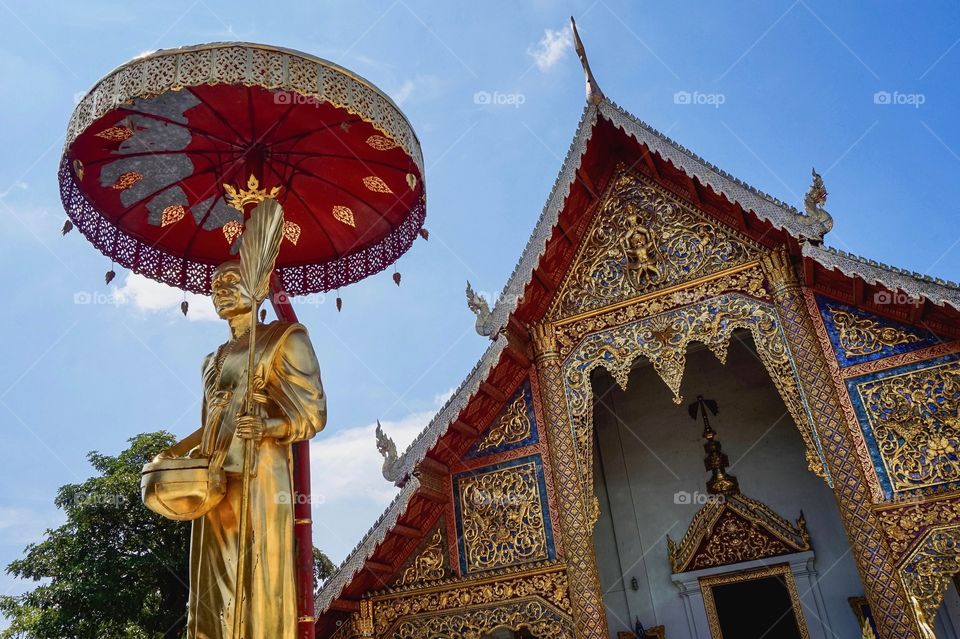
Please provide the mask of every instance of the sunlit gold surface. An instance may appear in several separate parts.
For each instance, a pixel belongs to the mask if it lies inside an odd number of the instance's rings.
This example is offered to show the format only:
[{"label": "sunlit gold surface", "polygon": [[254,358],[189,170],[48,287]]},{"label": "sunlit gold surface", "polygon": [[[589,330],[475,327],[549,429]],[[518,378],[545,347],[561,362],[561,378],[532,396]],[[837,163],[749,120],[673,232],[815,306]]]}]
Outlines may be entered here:
[{"label": "sunlit gold surface", "polygon": [[641,295],[710,275],[758,258],[760,253],[757,245],[706,216],[645,178],[621,165],[601,203],[600,208],[548,312],[551,320],[558,321],[625,301]]},{"label": "sunlit gold surface", "polygon": [[486,576],[430,583],[422,586],[394,588],[362,600],[351,621],[353,633],[346,635],[358,638],[372,637],[412,639],[437,639],[441,637],[482,637],[496,628],[507,628],[516,631],[526,628],[539,638],[574,639],[570,613],[571,609],[565,566],[554,563],[495,572]]},{"label": "sunlit gold surface", "polygon": [[250,325],[250,298],[241,284],[238,263],[229,263],[214,273],[213,300],[219,316],[230,323],[231,340],[205,359],[202,368],[203,390],[202,428],[164,455],[198,456],[200,441],[211,434],[214,453],[223,452],[227,486],[225,497],[207,514],[193,523],[190,564],[189,639],[224,639],[231,638],[240,532],[239,520],[244,441],[254,442],[256,458],[249,502],[250,541],[247,550],[242,637],[246,639],[293,639],[296,635],[297,613],[293,537],[293,490],[291,478],[291,442],[312,438],[326,423],[326,406],[317,358],[303,325],[277,322],[258,328],[255,340],[256,374],[254,383],[256,407],[253,416],[243,417],[247,382],[247,342]]},{"label": "sunlit gold surface", "polygon": [[526,400],[524,394],[520,393],[504,413],[490,429],[486,435],[476,444],[475,449],[478,453],[484,453],[500,446],[522,442],[530,436],[532,425],[528,415]]},{"label": "sunlit gold surface", "polygon": [[463,543],[467,572],[475,573],[527,562],[545,560],[549,557],[542,502],[535,463],[529,462],[515,466],[477,474],[462,479],[457,497],[462,514],[463,530]]}]

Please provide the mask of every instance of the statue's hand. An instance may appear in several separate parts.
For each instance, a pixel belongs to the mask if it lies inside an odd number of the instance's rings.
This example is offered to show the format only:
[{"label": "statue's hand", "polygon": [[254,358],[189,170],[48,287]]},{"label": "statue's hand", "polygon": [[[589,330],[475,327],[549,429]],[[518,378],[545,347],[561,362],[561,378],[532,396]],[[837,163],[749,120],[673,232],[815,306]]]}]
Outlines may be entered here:
[{"label": "statue's hand", "polygon": [[238,415],[235,421],[235,433],[239,438],[261,442],[267,431],[267,426],[265,418],[253,415]]}]

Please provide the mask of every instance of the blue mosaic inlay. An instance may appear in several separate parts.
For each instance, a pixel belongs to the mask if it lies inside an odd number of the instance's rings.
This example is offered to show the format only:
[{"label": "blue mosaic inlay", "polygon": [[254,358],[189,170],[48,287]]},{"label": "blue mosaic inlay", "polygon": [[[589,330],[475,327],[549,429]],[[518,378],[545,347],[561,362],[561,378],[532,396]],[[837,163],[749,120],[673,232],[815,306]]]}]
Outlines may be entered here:
[{"label": "blue mosaic inlay", "polygon": [[539,441],[538,428],[534,411],[532,393],[528,379],[517,390],[494,420],[479,436],[477,440],[465,456],[465,460],[493,455],[535,444]]},{"label": "blue mosaic inlay", "polygon": [[[925,488],[936,486],[957,485],[956,483],[943,482],[920,486],[915,489],[901,489],[895,490],[871,421],[871,415],[867,413],[869,407],[864,405],[861,389],[878,381],[907,374],[912,372],[960,361],[960,355],[950,355],[855,377],[846,380],[846,386],[876,473],[886,499],[891,499],[895,494],[900,495],[921,494]],[[871,410],[881,409],[881,412],[892,410],[892,406],[873,406]],[[902,437],[892,443],[886,442],[887,447],[900,445],[904,441]],[[957,454],[953,453],[950,458],[957,462]],[[937,405],[942,404],[942,399],[934,399]]]},{"label": "blue mosaic inlay", "polygon": [[[452,478],[457,536],[461,574],[466,575],[506,566],[555,559],[556,553],[541,455],[536,454],[456,474]],[[472,504],[487,516],[481,529],[486,538],[472,541],[465,533],[462,492],[466,484],[484,484],[482,476],[516,468],[515,478],[526,488],[520,492],[503,489],[503,495],[498,495],[498,491],[487,486],[479,489],[490,493],[482,504]],[[478,566],[477,555],[487,559],[491,557],[512,558],[511,562]],[[543,545],[536,543],[527,548],[522,542],[537,539],[544,540]],[[511,478],[505,475],[494,480],[499,487]],[[530,525],[537,520],[542,521],[542,536],[538,535],[539,525]],[[540,508],[527,503],[528,498],[532,501],[535,496]],[[504,504],[495,503],[499,498],[508,499]],[[472,554],[467,546],[475,543]],[[468,562],[468,555],[474,559]]]},{"label": "blue mosaic inlay", "polygon": [[938,344],[940,340],[931,332],[874,315],[857,308],[817,295],[817,304],[832,346],[841,367],[846,367],[895,355],[910,352]]}]

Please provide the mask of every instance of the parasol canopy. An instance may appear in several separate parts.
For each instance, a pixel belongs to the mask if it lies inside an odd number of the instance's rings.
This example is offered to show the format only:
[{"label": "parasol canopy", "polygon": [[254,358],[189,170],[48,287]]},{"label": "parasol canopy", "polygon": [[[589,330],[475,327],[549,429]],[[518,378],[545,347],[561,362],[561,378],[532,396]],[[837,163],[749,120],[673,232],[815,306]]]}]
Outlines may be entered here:
[{"label": "parasol canopy", "polygon": [[285,223],[276,270],[285,291],[294,295],[333,290],[385,269],[405,253],[421,231],[426,212],[422,154],[415,132],[397,106],[370,82],[330,62],[291,50],[246,43],[219,43],[159,51],[132,60],[106,76],[79,103],[71,117],[59,173],[62,202],[72,223],[103,253],[117,263],[150,278],[195,293],[210,293],[211,274],[219,263],[236,258],[245,222],[244,212],[265,197],[275,197],[284,207]]}]

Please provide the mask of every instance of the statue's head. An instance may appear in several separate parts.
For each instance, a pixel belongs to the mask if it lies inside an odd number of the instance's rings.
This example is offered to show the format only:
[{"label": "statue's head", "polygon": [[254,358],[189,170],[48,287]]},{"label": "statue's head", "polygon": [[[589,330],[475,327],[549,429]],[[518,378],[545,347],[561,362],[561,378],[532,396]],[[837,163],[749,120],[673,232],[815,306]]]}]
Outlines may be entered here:
[{"label": "statue's head", "polygon": [[213,273],[211,286],[213,303],[217,313],[222,319],[229,319],[245,313],[250,313],[252,306],[251,296],[241,281],[240,262],[236,260],[226,262],[217,267]]}]

